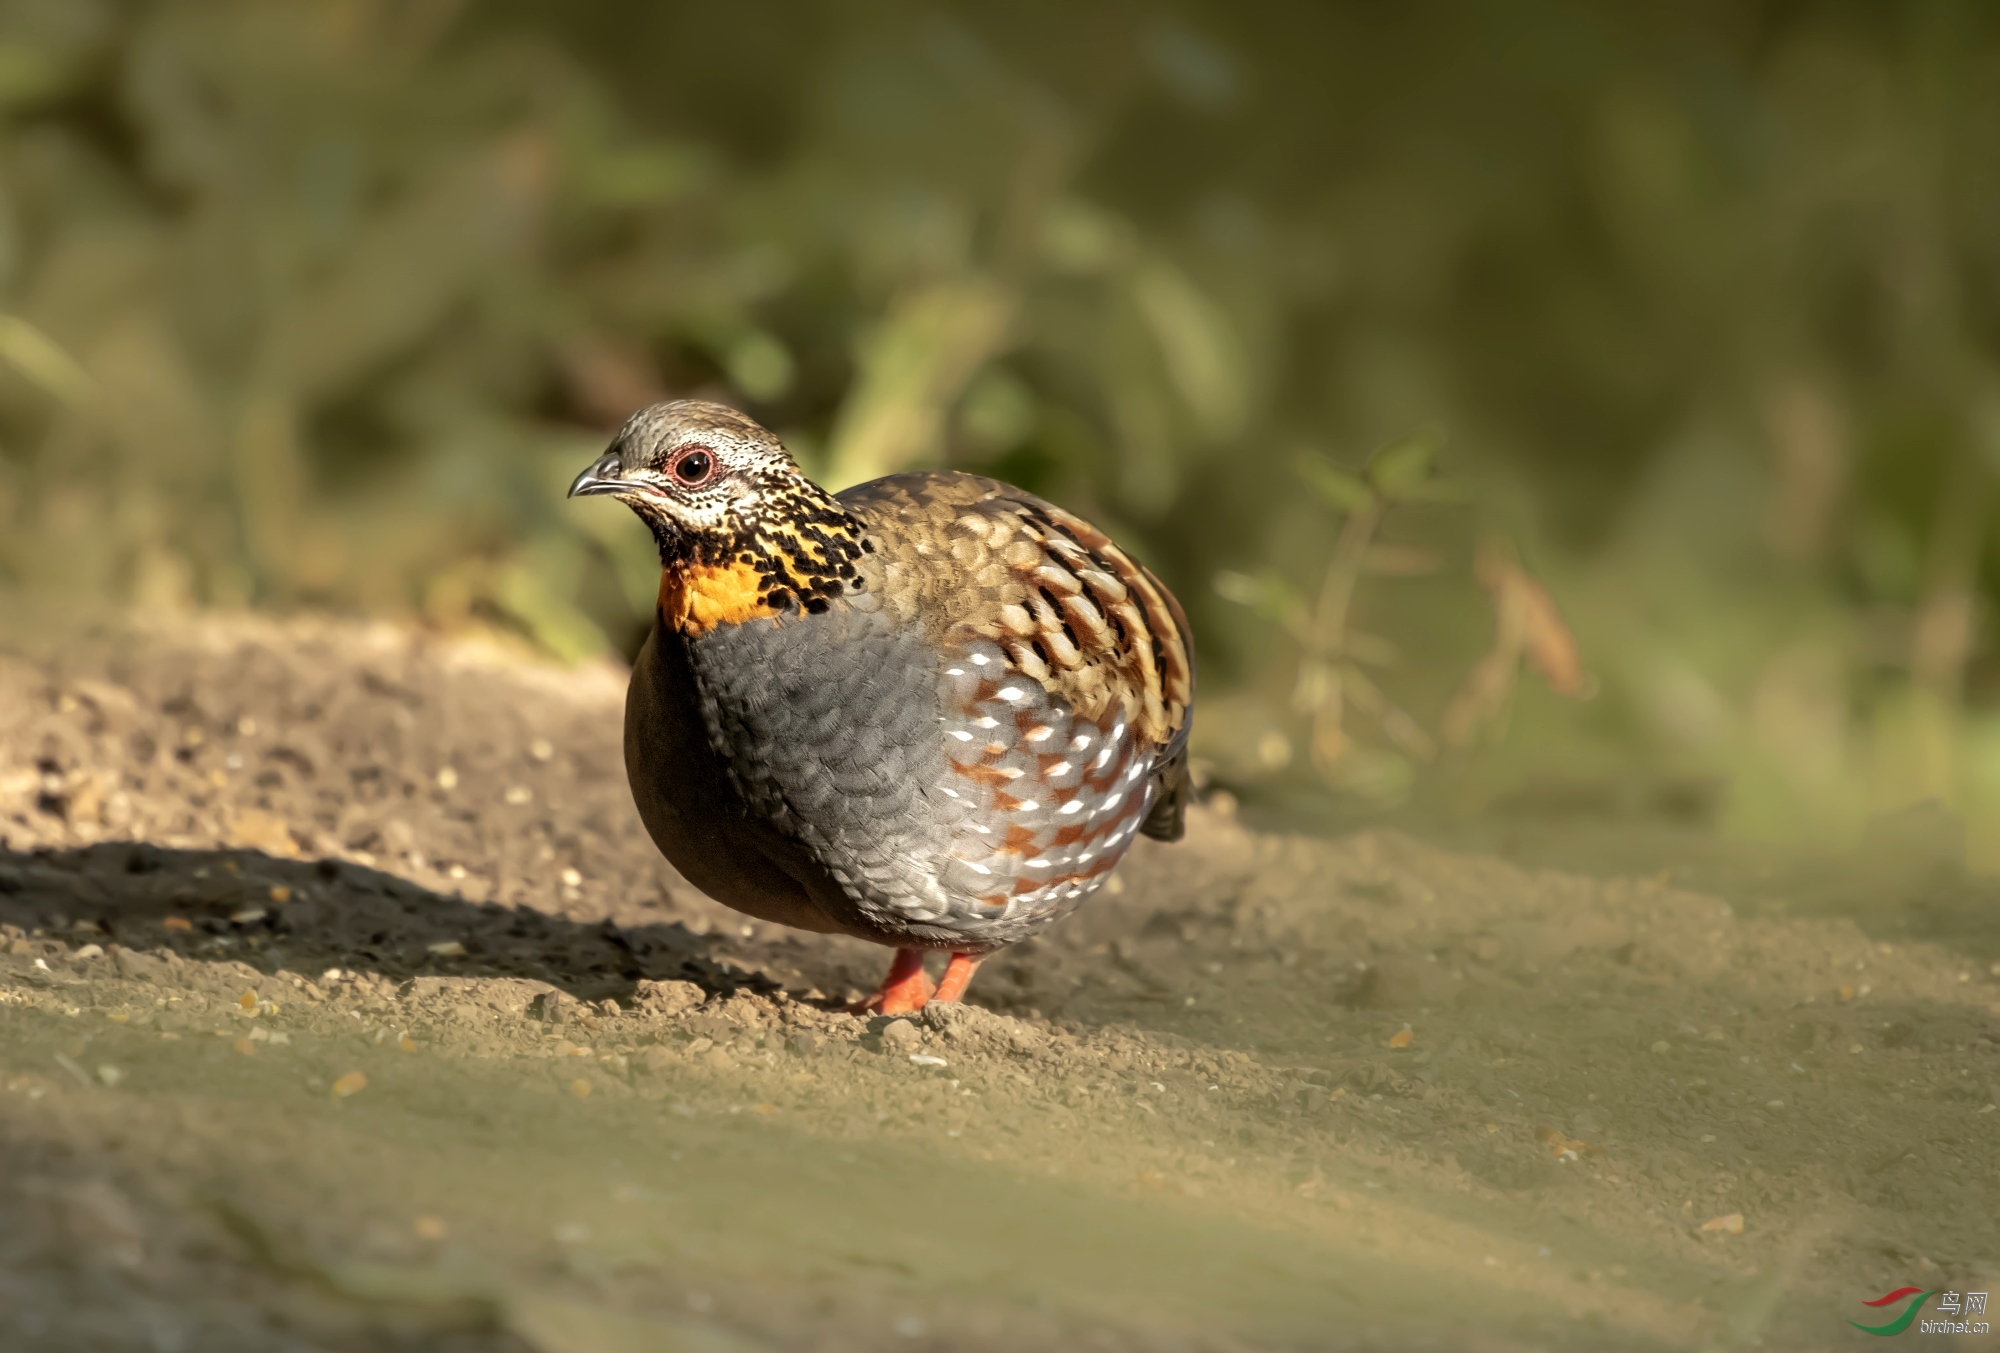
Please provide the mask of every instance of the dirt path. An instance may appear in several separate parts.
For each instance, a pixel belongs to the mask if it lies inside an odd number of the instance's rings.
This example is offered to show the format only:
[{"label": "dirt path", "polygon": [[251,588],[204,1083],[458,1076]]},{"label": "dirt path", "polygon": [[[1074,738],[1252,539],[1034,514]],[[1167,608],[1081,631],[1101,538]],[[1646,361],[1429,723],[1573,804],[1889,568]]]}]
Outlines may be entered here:
[{"label": "dirt path", "polygon": [[1860,1303],[1901,1285],[1983,1291],[2000,1284],[2000,988],[1989,907],[1975,936],[1877,932],[1636,878],[1588,878],[1448,852],[1387,832],[1323,841],[1258,835],[1207,809],[1178,847],[1142,843],[1114,886],[1057,934],[989,962],[966,1009],[895,1024],[840,1014],[841,1000],[879,975],[881,950],[751,925],[697,896],[656,857],[628,803],[617,751],[621,681],[350,626],[216,624],[176,636],[119,636],[0,656],[0,1349],[235,1350],[1084,1349],[1807,1349],[1875,1346],[1845,1320],[1883,1318]]}]

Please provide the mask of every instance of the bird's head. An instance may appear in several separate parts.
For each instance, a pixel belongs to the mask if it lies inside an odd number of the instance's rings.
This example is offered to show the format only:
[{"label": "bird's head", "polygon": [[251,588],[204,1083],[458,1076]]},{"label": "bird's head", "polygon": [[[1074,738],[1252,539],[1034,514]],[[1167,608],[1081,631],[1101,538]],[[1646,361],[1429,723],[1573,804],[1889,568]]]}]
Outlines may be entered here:
[{"label": "bird's head", "polygon": [[721,404],[683,399],[654,405],[631,416],[606,452],[573,480],[568,496],[611,495],[628,504],[651,529],[668,561],[680,556],[692,560],[729,553],[744,536],[811,486],[777,438],[751,418]]},{"label": "bird's head", "polygon": [[775,436],[747,416],[720,404],[685,399],[653,405],[631,416],[606,452],[574,479],[568,496],[609,495],[624,501],[647,525],[658,543],[664,570],[662,605],[671,618],[689,628],[793,610],[824,611],[830,598],[860,587],[855,561],[868,549],[860,524],[830,495],[806,477]]}]

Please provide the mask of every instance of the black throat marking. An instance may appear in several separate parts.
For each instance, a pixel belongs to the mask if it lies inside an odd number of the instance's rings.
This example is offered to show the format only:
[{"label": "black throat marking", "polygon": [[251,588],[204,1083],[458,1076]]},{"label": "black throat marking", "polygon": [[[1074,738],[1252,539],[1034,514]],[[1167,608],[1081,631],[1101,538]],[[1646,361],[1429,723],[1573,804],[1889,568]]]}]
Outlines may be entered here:
[{"label": "black throat marking", "polygon": [[800,475],[766,483],[755,509],[735,515],[725,530],[693,531],[661,513],[643,509],[639,512],[655,539],[664,573],[685,577],[743,566],[756,573],[757,604],[772,611],[824,612],[833,599],[864,590],[859,568],[861,557],[876,550],[863,523],[827,492]]}]

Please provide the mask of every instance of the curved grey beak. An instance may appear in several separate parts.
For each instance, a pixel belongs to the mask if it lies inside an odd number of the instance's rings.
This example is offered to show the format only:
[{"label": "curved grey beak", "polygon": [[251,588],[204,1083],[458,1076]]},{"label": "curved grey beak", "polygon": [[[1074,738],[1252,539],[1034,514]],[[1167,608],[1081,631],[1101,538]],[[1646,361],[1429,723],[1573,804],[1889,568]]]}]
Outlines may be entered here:
[{"label": "curved grey beak", "polygon": [[615,449],[607,452],[582,471],[571,484],[567,496],[571,498],[588,495],[615,493],[626,487],[623,482],[621,456]]}]

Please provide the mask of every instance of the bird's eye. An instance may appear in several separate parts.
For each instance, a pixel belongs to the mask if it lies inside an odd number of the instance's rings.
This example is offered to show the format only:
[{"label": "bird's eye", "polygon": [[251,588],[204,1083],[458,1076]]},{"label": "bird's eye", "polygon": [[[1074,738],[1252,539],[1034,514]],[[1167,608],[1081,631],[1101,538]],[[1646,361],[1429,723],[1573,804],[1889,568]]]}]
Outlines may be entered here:
[{"label": "bird's eye", "polygon": [[698,485],[710,477],[714,468],[714,458],[710,452],[700,449],[694,449],[681,456],[673,465],[673,474],[678,481],[687,486]]}]

